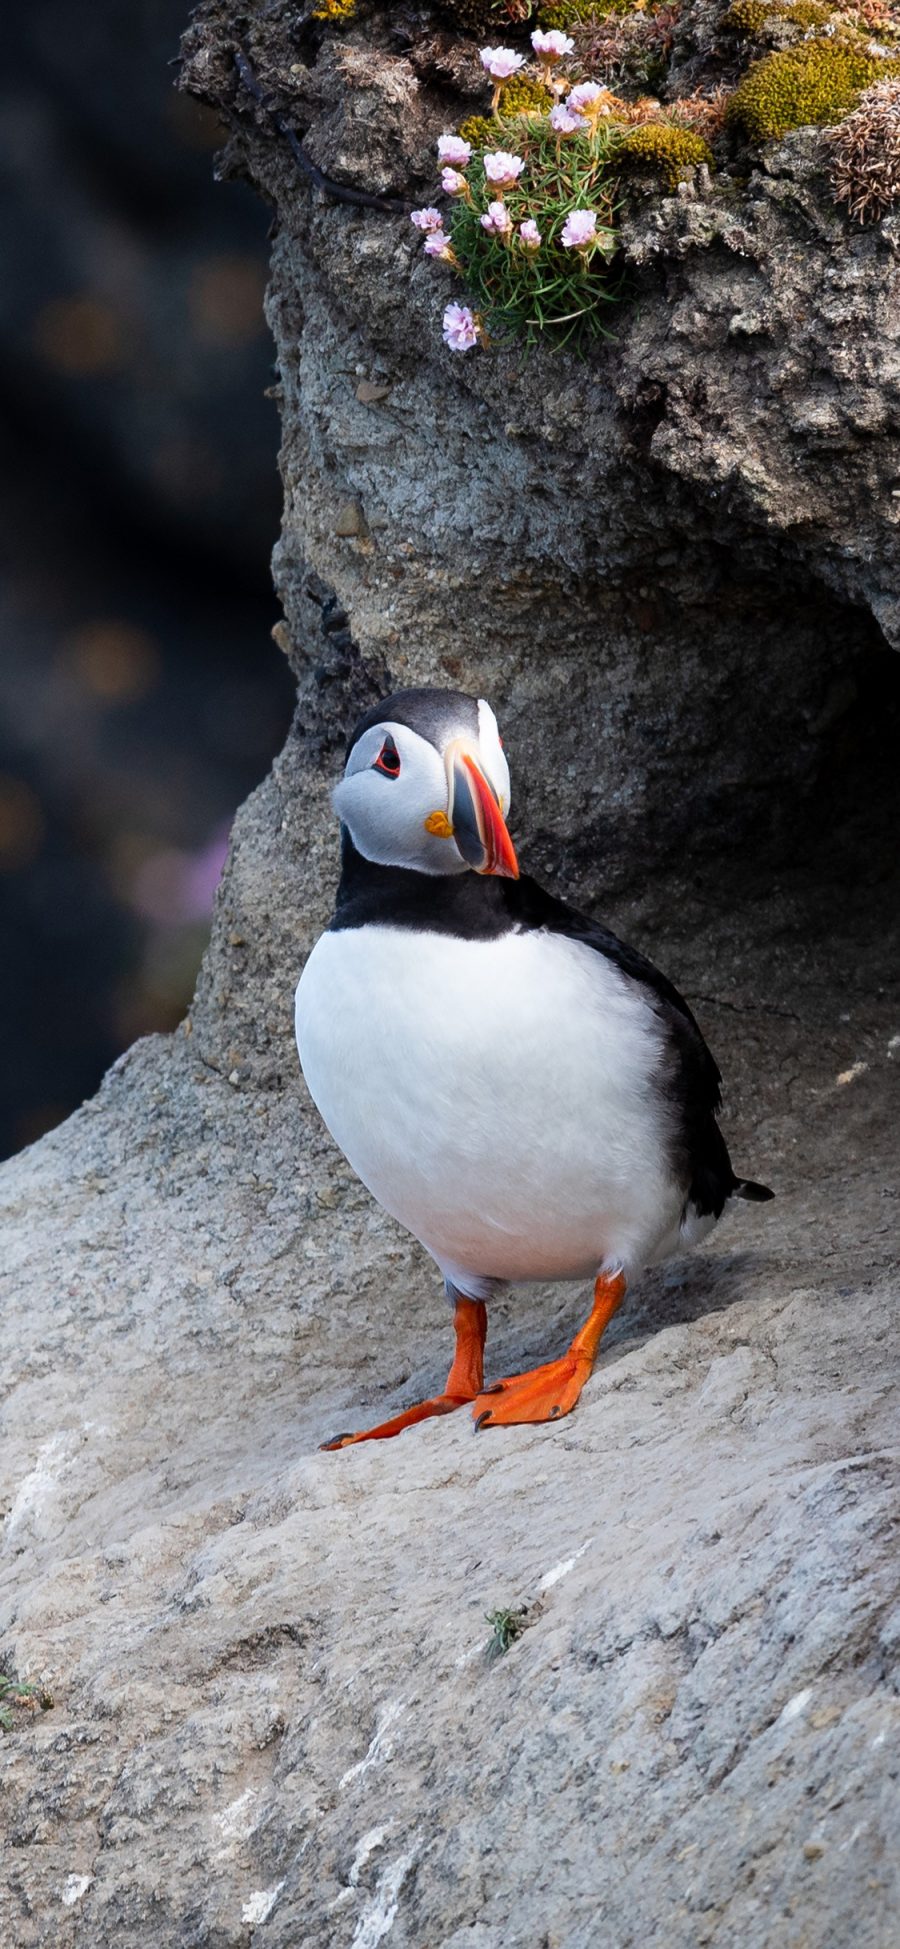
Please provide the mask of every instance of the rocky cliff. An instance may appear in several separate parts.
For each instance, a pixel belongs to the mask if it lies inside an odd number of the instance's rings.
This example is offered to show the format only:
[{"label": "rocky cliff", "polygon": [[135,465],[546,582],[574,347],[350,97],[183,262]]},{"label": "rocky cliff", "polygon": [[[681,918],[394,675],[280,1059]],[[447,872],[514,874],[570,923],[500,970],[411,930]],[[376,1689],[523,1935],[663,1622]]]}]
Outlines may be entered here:
[{"label": "rocky cliff", "polygon": [[[896,1919],[897,1482],[889,1339],[896,1288],[896,829],[897,395],[895,220],[855,230],[830,202],[815,132],[760,151],[738,192],[705,180],[632,204],[623,239],[633,285],[611,341],[590,353],[450,354],[439,342],[444,285],[417,255],[404,214],[340,203],[312,188],[273,114],[326,175],[404,204],[432,195],[434,138],[476,99],[470,51],[424,8],[373,9],[340,37],[277,5],[202,9],[188,37],[186,79],[232,118],[227,167],[249,173],[275,208],[270,301],[283,416],[285,519],[275,567],[299,698],[295,729],[271,776],[240,813],[195,1008],[177,1036],[138,1044],[79,1115],[4,1170],[3,1666],[55,1701],[10,1707],[3,1742],[2,1940],[18,1945],[240,1945],[527,1949],[647,1943],[887,1949]],[[381,689],[410,679],[460,684],[495,702],[513,769],[516,846],[542,876],[601,912],[664,964],[691,998],[727,1076],[729,1138],[738,1163],[776,1186],[777,1204],[736,1214],[703,1253],[647,1276],[618,1320],[578,1412],[558,1428],[473,1434],[464,1415],[340,1455],[318,1453],[321,1438],[440,1386],[449,1348],[435,1273],[354,1181],[308,1107],[291,1042],[291,991],[304,954],[328,913],[337,859],[328,795],[347,723]],[[569,1337],[579,1296],[535,1288],[495,1309],[488,1354],[501,1373],[547,1356]],[[490,1657],[488,1613],[524,1626],[504,1655]],[[684,63],[701,59],[710,9],[684,39]],[[262,106],[238,80],[239,43],[266,97]]]}]

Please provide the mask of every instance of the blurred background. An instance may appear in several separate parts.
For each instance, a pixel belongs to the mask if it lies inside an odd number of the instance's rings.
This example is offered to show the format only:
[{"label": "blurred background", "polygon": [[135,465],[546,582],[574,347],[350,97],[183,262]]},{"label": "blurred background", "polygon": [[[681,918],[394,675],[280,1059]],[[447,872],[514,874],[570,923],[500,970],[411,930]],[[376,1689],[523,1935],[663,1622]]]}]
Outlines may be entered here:
[{"label": "blurred background", "polygon": [[54,1126],[96,1088],[107,1065],[139,1034],[175,1026],[190,999],[234,811],[282,743],[290,718],[293,686],[269,633],[277,615],[268,569],[281,511],[270,343],[262,312],[267,258],[265,209],[245,186],[214,183],[214,155],[222,137],[213,115],[174,92],[174,63],[190,0],[33,0],[6,21],[0,126],[0,848],[0,1157]]}]

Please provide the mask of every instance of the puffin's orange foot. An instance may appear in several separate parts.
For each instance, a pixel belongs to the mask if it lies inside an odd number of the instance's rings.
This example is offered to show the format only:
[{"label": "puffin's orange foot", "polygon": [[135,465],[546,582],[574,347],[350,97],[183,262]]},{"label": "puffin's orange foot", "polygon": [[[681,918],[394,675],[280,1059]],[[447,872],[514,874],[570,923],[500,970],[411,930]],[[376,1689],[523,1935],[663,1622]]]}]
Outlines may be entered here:
[{"label": "puffin's orange foot", "polygon": [[473,1404],[475,1432],[490,1426],[541,1423],[561,1419],[573,1409],[592,1370],[604,1329],[621,1304],[625,1293],[625,1279],[621,1272],[599,1274],[595,1284],[593,1305],[588,1319],[562,1357],[525,1373],[504,1379],[480,1391]]},{"label": "puffin's orange foot", "polygon": [[367,1431],[356,1433],[346,1433],[320,1445],[322,1450],[335,1450],[367,1441],[387,1439],[401,1433],[404,1429],[428,1418],[449,1413],[465,1405],[471,1399],[470,1395],[454,1397],[445,1394],[416,1404],[407,1410]]},{"label": "puffin's orange foot", "polygon": [[525,1373],[503,1379],[480,1393],[471,1407],[476,1431],[488,1426],[540,1423],[561,1419],[573,1409],[592,1370],[592,1362],[568,1353],[559,1359]]}]

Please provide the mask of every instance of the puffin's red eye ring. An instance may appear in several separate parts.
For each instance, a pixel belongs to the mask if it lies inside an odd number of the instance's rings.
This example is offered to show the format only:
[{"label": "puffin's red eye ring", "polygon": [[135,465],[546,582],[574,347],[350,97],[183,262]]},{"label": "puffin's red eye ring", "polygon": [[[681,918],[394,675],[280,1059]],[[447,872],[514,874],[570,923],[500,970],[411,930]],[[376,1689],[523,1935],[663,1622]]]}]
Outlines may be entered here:
[{"label": "puffin's red eye ring", "polygon": [[371,768],[379,771],[393,779],[399,776],[401,765],[400,756],[392,736],[387,736],[378,755]]}]

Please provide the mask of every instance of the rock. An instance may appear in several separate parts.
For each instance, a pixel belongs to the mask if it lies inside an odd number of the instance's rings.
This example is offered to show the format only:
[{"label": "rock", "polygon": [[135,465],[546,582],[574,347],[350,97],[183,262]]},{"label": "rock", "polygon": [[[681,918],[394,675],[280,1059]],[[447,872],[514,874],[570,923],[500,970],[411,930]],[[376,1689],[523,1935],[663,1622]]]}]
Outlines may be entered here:
[{"label": "rock", "polygon": [[[442,292],[395,220],[313,200],[276,139],[248,116],[244,160],[279,206],[270,310],[282,370],[286,512],[277,570],[300,695],[295,728],[270,777],[241,811],[191,1018],[175,1036],[137,1044],[78,1115],[2,1172],[4,1667],[48,1689],[56,1703],[1,1735],[6,1873],[0,1893],[0,1938],[24,1949],[278,1947],[509,1949],[723,1945],[885,1948],[896,1916],[896,1438],[886,1351],[896,1270],[897,671],[862,608],[875,567],[852,541],[888,438],[875,419],[879,257],[872,256],[837,427],[803,428],[801,399],[820,382],[793,362],[785,283],[807,277],[779,228],[788,205],[756,189],[773,252],[747,264],[725,244],[686,244],[682,202],[619,343],[594,360],[452,361],[435,339]],[[692,999],[726,1074],[735,1162],[775,1185],[775,1205],[735,1212],[705,1251],[646,1276],[619,1317],[577,1413],[557,1427],[474,1433],[465,1413],[338,1455],[318,1442],[441,1386],[449,1357],[447,1316],[433,1268],[358,1186],[311,1111],[293,1053],[290,997],[303,956],[328,915],[338,855],[328,796],[347,724],[381,689],[413,678],[468,686],[496,701],[513,770],[515,843],[546,879],[594,907],[658,958]],[[546,1358],[569,1339],[583,1295],[533,1288],[492,1308],[491,1371]],[[275,7],[253,18],[250,50],[274,90],[297,57]],[[225,7],[192,30],[191,73],[228,79]],[[840,331],[817,298],[819,371],[837,374]],[[391,404],[373,414],[347,378],[383,371]],[[389,91],[379,180],[403,181]],[[372,98],[380,13],[354,32]],[[497,1657],[489,1613],[524,1613],[525,1630]],[[368,537],[335,538],[335,508],[365,507]],[[729,340],[736,314],[772,323]],[[897,593],[888,552],[876,572]]]}]

